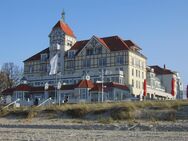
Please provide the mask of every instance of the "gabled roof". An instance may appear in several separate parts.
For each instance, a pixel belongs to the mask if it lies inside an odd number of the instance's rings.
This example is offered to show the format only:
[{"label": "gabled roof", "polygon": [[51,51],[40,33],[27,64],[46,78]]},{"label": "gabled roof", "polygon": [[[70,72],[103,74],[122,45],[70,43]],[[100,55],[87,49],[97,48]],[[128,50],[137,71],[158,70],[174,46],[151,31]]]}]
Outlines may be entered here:
[{"label": "gabled roof", "polygon": [[153,65],[155,66],[149,66],[149,67],[154,69],[154,73],[158,74],[156,75],[162,75],[173,74],[175,73],[170,70],[165,68],[162,68],[157,65]]},{"label": "gabled roof", "polygon": [[80,80],[76,86],[76,88],[93,88],[94,86],[93,82],[90,80]]},{"label": "gabled roof", "polygon": [[[115,51],[128,50],[133,50],[133,45],[136,49],[137,47],[137,50],[141,50],[141,48],[140,48],[130,40],[123,40],[118,36],[114,36],[99,38],[95,36],[94,36],[97,40],[98,38],[98,41],[111,51]],[[90,40],[84,40],[82,41],[78,41],[72,46],[70,50],[76,50],[78,54],[81,51]]]},{"label": "gabled roof", "polygon": [[[133,50],[133,52],[136,47],[136,50],[141,50],[141,48],[139,47],[134,43],[130,40],[122,40],[119,36],[115,36],[105,37],[101,38],[94,36],[103,46],[107,48],[111,51],[115,51],[128,50]],[[82,49],[83,49],[90,40],[80,40],[82,41],[77,41],[71,48],[70,50],[75,50],[77,55]],[[35,61],[40,60],[41,54],[45,53],[49,54],[49,48],[47,48],[29,58],[24,61],[25,62],[31,61]],[[66,24],[60,21],[54,26],[53,30],[54,29],[60,27],[61,29],[61,23]],[[145,56],[140,53],[138,54],[142,55],[144,58]]]},{"label": "gabled roof", "polygon": [[83,41],[78,41],[72,46],[70,50],[76,50],[77,52],[77,53],[81,51],[83,49],[81,48],[85,48],[84,47],[88,42],[90,40],[81,40]]},{"label": "gabled roof", "polygon": [[64,31],[67,35],[74,37],[76,37],[73,32],[72,29],[68,26],[69,25],[65,23],[62,21],[60,19],[52,29],[53,30],[57,28],[59,28]]},{"label": "gabled roof", "polygon": [[105,37],[100,39],[103,40],[110,50],[113,51],[128,50],[129,50],[129,48],[119,36],[113,36],[109,37]]},{"label": "gabled roof", "polygon": [[25,60],[23,62],[35,61],[40,60],[41,56],[41,54],[47,53],[48,55],[49,53],[49,48],[47,48],[45,49],[40,52]]}]

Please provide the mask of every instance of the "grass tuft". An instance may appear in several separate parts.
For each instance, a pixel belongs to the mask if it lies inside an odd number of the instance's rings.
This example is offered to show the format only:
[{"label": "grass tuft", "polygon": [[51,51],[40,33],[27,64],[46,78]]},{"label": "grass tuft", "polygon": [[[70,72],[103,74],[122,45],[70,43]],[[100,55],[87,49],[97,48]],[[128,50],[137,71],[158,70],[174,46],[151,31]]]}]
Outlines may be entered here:
[{"label": "grass tuft", "polygon": [[[179,108],[183,106],[188,106],[188,101],[186,100],[178,100],[174,101],[145,101],[139,102],[141,101],[131,102],[124,102],[102,103],[92,103],[86,104],[82,103],[78,104],[64,104],[60,106],[58,105],[52,105],[44,107],[25,107],[15,108],[13,107],[4,109],[0,111],[0,117],[4,117],[12,115],[12,116],[26,118],[31,119],[40,115],[41,114],[45,113],[53,118],[60,117],[64,115],[67,115],[64,117],[70,118],[89,119],[89,115],[97,117],[102,117],[100,118],[92,118],[102,123],[106,123],[111,122],[114,120],[132,120],[141,118],[151,120],[168,120],[172,121],[176,120],[176,114]],[[52,114],[56,115],[58,116],[52,116],[54,115]]]}]

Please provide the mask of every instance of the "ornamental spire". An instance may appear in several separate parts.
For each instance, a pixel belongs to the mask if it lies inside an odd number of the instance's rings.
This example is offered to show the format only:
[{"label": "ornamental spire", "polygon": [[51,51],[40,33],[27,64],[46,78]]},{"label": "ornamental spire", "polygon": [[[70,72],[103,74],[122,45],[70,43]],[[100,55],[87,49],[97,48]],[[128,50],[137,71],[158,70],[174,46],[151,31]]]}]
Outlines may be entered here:
[{"label": "ornamental spire", "polygon": [[63,10],[61,14],[61,19],[64,23],[65,19],[65,11]]}]

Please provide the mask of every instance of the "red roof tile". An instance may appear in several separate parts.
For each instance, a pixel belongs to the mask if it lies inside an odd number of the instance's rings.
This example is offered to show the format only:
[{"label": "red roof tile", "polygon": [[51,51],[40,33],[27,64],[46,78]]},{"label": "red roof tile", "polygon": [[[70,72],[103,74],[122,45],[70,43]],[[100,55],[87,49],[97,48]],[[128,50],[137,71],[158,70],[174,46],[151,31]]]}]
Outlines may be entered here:
[{"label": "red roof tile", "polygon": [[93,88],[94,86],[93,82],[90,80],[80,80],[76,86],[76,88]]},{"label": "red roof tile", "polygon": [[[137,48],[137,50],[141,50],[141,48],[140,48],[134,43],[130,40],[123,40],[119,37],[117,36],[113,36],[109,37],[99,38],[95,36],[101,44],[102,44],[111,51],[115,51],[128,50],[133,50],[133,46]],[[80,40],[82,41],[77,41],[71,48],[70,50],[76,50],[76,54],[78,54],[85,46],[88,42],[90,40]],[[40,60],[41,54],[45,53],[49,54],[49,48],[46,48],[46,49],[40,52],[25,60],[24,62],[31,61]],[[54,28],[56,28],[60,26],[62,22],[58,22]],[[143,54],[139,54],[141,55],[144,57],[146,57],[142,55]],[[63,24],[65,24],[64,22]]]},{"label": "red roof tile", "polygon": [[32,90],[32,87],[26,84],[21,84],[17,86],[14,88],[14,91],[28,91]]},{"label": "red roof tile", "polygon": [[63,30],[66,34],[70,36],[75,37],[74,33],[73,32],[69,26],[67,25],[69,24],[67,24],[60,20],[60,21],[57,22],[55,26],[54,26],[52,30],[57,29],[55,28],[59,28]]},{"label": "red roof tile", "polygon": [[78,41],[72,46],[70,50],[77,50],[77,52],[81,51],[82,48],[87,44],[89,40],[81,40],[83,41]]},{"label": "red roof tile", "polygon": [[[95,83],[94,86],[90,91],[93,91],[102,92],[102,83]],[[105,92],[108,91],[109,88],[105,87],[103,87],[103,91]],[[104,84],[104,86],[105,86],[105,85]]]},{"label": "red roof tile", "polygon": [[111,51],[116,51],[125,50],[129,50],[129,48],[120,37],[116,36],[113,36],[109,37],[101,38],[105,43]]},{"label": "red roof tile", "polygon": [[162,68],[156,65],[157,66],[149,66],[149,67],[154,69],[154,73],[158,74],[156,75],[161,75],[174,74],[171,70],[164,68]]},{"label": "red roof tile", "polygon": [[[111,90],[109,89],[112,88],[112,87],[120,89],[129,91],[129,88],[125,85],[120,84],[112,82],[107,82],[109,83],[105,83],[103,84],[104,88],[104,92],[105,91]],[[102,83],[95,83],[94,86],[90,91],[100,91],[101,93],[102,89]]]},{"label": "red roof tile", "polygon": [[[137,48],[138,50],[142,49],[140,48],[130,40],[127,40],[123,41],[120,37],[116,36],[107,37],[101,38],[99,38],[95,36],[98,40],[102,44],[107,48],[112,51],[128,50],[132,50],[132,48],[133,46]],[[70,50],[77,50],[77,53],[79,53],[84,47],[88,42],[90,40],[84,40],[82,41],[78,41],[72,46]]]},{"label": "red roof tile", "polygon": [[14,91],[14,88],[8,88],[2,91],[3,96],[4,95],[8,95],[11,94],[12,95]]},{"label": "red roof tile", "polygon": [[[42,92],[44,92],[45,91],[44,86],[37,86],[39,87],[30,86],[27,84],[21,84],[13,88],[9,88],[3,91],[2,94],[13,94],[14,91],[27,91],[31,93]],[[49,86],[48,91],[54,91],[55,89],[55,87],[53,86]]]},{"label": "red roof tile", "polygon": [[135,47],[139,50],[141,50],[141,48],[135,44],[135,43],[130,40],[124,40],[125,44],[130,48]]},{"label": "red roof tile", "polygon": [[125,90],[128,90],[129,92],[129,90],[128,86],[117,83],[113,82],[109,83],[109,86],[108,85],[107,83],[107,86],[110,87],[113,87]]},{"label": "red roof tile", "polygon": [[99,42],[103,44],[106,48],[110,49],[106,44],[102,38],[99,38],[95,36],[98,40]]},{"label": "red roof tile", "polygon": [[47,48],[45,49],[40,52],[25,60],[23,62],[35,61],[36,59],[36,61],[41,59],[41,54],[47,53],[48,55],[49,53],[49,48]]}]

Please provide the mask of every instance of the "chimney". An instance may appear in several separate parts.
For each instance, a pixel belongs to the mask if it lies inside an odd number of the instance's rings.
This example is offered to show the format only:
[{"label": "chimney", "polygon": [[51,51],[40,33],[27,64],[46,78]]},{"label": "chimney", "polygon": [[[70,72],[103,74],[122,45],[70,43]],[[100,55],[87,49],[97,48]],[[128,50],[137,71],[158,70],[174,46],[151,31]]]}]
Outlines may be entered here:
[{"label": "chimney", "polygon": [[164,63],[164,71],[166,69],[166,65]]}]

